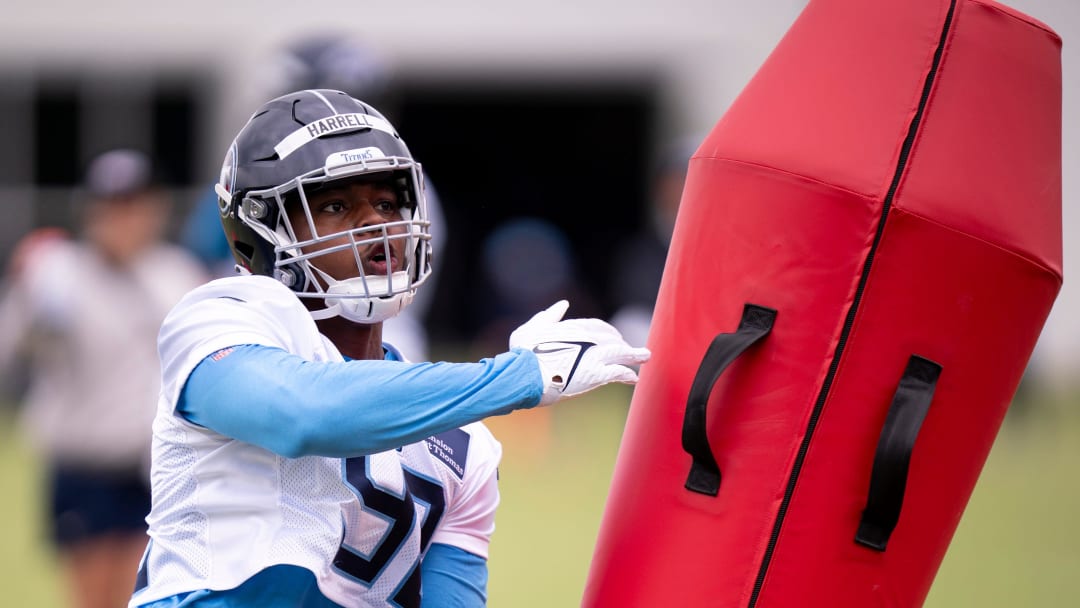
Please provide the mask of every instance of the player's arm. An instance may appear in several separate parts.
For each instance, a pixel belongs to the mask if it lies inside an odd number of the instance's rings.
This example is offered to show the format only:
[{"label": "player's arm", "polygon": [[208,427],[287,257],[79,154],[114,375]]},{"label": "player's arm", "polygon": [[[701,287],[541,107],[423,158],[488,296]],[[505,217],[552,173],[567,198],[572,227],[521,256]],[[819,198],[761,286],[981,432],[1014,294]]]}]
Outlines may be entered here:
[{"label": "player's arm", "polygon": [[6,273],[0,281],[0,375],[10,368],[36,330],[49,334],[61,334],[69,328],[74,309],[67,274],[71,271],[66,234],[58,228],[39,228],[22,237],[13,249]]},{"label": "player's arm", "polygon": [[260,446],[287,457],[310,455],[349,457],[386,451],[491,416],[537,405],[544,389],[535,354],[520,349],[474,363],[407,363],[391,361],[312,362],[275,347],[244,345],[225,349],[203,359],[190,374],[178,400],[177,413],[189,421],[222,434]]},{"label": "player's arm", "polygon": [[487,560],[472,553],[451,545],[436,543],[430,546],[421,564],[422,598],[422,608],[481,608],[487,605],[487,595],[486,591],[488,575]]}]

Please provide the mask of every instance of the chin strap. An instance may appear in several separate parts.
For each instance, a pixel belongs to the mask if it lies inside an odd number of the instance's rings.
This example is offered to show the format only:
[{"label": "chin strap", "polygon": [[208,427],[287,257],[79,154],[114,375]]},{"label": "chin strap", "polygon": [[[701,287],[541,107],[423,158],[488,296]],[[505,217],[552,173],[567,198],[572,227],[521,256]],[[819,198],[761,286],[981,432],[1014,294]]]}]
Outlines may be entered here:
[{"label": "chin strap", "polygon": [[411,300],[411,297],[403,297],[408,294],[398,294],[392,298],[382,299],[363,298],[361,306],[367,310],[367,314],[357,314],[350,305],[339,300],[329,304],[325,308],[317,310],[309,310],[309,314],[316,321],[338,316],[355,323],[366,324],[373,324],[380,323],[400,313]]},{"label": "chin strap", "polygon": [[[414,296],[414,291],[401,292],[384,297],[372,296],[364,296],[356,291],[363,290],[373,292],[385,290],[389,284],[393,284],[393,278],[377,276],[370,277],[365,281],[359,278],[337,281],[329,278],[330,286],[322,295],[327,303],[324,309],[309,311],[313,319],[322,320],[337,316],[360,324],[375,324],[397,315],[411,302]],[[408,275],[404,272],[397,272],[393,275],[405,285],[408,281]]]}]

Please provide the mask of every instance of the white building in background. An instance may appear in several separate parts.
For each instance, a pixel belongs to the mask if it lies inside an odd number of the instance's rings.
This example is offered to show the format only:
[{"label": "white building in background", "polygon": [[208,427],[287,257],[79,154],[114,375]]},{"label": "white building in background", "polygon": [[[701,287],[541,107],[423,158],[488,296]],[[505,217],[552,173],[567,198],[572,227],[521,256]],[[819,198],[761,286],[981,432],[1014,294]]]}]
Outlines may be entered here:
[{"label": "white building in background", "polygon": [[[222,87],[216,92],[221,110],[201,144],[215,159],[254,105],[252,66],[301,33],[326,30],[354,32],[380,51],[402,76],[453,80],[460,77],[519,78],[560,76],[592,79],[628,71],[650,70],[660,79],[665,131],[684,134],[707,131],[738,93],[804,6],[806,0],[629,0],[561,0],[533,1],[467,0],[456,2],[421,0],[407,3],[326,1],[318,3],[274,0],[228,2],[200,0],[164,4],[125,0],[46,0],[20,4],[0,21],[0,74],[33,74],[65,69],[89,75],[169,71],[211,75]],[[1064,39],[1064,160],[1065,284],[1036,352],[1039,371],[1075,383],[1080,371],[1080,277],[1080,176],[1080,35],[1080,4],[1075,0],[1012,0],[1006,3],[1051,25]],[[11,175],[27,168],[27,150],[0,148],[0,165],[9,167],[0,173],[0,188],[6,209],[17,210],[0,227],[0,244],[6,244],[28,227],[25,190],[12,185]],[[101,136],[143,119],[135,111],[92,122]],[[28,125],[0,117],[5,142]],[[96,84],[103,99],[108,99],[109,76]]]}]

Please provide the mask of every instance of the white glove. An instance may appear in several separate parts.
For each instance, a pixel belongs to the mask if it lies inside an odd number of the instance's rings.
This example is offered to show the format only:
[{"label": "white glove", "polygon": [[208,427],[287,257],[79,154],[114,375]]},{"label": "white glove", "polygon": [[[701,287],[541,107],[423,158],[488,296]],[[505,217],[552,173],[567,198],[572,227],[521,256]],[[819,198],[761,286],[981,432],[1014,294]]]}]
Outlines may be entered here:
[{"label": "white glove", "polygon": [[547,405],[562,399],[575,396],[611,382],[633,384],[637,382],[637,374],[627,365],[638,365],[647,362],[651,354],[648,349],[631,347],[614,327],[602,320],[593,318],[561,320],[570,305],[566,300],[562,300],[540,312],[511,333],[509,343],[510,349],[519,348],[529,350],[536,354],[545,386],[540,405]]}]

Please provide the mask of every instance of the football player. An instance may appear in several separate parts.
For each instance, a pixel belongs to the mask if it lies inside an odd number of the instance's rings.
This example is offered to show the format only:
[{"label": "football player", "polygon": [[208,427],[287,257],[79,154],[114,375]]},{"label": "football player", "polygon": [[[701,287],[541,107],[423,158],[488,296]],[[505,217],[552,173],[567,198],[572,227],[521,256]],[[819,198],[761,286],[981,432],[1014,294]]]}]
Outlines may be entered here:
[{"label": "football player", "polygon": [[256,110],[227,152],[217,189],[223,226],[238,265],[247,273],[214,281],[190,292],[169,315],[161,328],[162,392],[153,432],[151,537],[130,606],[301,606],[482,606],[486,603],[487,550],[498,499],[496,480],[501,447],[479,421],[486,417],[555,402],[610,382],[635,383],[633,366],[647,361],[648,350],[630,347],[613,327],[597,319],[562,319],[568,302],[558,302],[511,333],[508,352],[475,363],[410,363],[382,339],[382,323],[405,309],[429,275],[431,245],[421,169],[392,125],[374,108],[338,90],[304,90],[274,99]]}]

